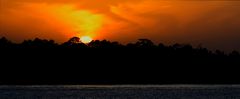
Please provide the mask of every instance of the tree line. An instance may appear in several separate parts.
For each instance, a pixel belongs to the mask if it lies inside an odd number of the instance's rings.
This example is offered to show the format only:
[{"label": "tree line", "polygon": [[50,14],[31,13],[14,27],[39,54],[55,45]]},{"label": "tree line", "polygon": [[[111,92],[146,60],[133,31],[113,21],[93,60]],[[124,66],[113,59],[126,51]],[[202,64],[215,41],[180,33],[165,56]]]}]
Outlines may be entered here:
[{"label": "tree line", "polygon": [[178,44],[178,43],[171,45],[168,46],[161,43],[157,45],[152,42],[151,40],[147,39],[139,39],[137,42],[133,43],[129,43],[125,45],[121,44],[118,42],[113,42],[106,40],[94,40],[87,44],[82,43],[78,37],[73,37],[68,40],[68,41],[61,44],[56,43],[54,40],[50,40],[42,39],[37,38],[33,40],[25,40],[21,43],[14,43],[4,37],[3,36],[0,40],[0,49],[114,49],[139,50],[152,50],[156,51],[161,52],[164,54],[184,55],[203,56],[211,56],[226,57],[230,56],[231,57],[240,57],[240,55],[238,51],[233,51],[229,53],[228,54],[223,51],[219,50],[212,51],[206,48],[199,46],[195,48],[192,45],[188,44]]},{"label": "tree line", "polygon": [[228,53],[219,50],[213,51],[203,47],[194,47],[188,44],[181,44],[165,45],[161,43],[157,45],[150,40],[146,39],[140,39],[134,43],[129,43],[125,45],[121,44],[118,42],[113,42],[106,40],[95,40],[87,44],[82,43],[78,37],[71,38],[66,42],[59,44],[52,40],[37,39],[31,40],[26,40],[21,43],[14,43],[4,37],[0,39],[0,58],[1,68],[5,67],[10,69],[3,69],[6,73],[1,76],[0,84],[76,84],[166,84],[175,83],[173,84],[186,83],[235,83],[240,82],[238,78],[238,71],[237,67],[239,66],[240,58],[239,52],[235,51]]}]

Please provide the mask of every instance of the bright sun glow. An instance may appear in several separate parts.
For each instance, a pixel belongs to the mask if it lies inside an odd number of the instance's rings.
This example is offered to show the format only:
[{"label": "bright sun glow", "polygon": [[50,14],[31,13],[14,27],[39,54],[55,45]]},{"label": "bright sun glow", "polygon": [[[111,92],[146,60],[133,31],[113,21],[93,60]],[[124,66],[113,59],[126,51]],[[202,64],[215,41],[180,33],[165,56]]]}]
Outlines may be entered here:
[{"label": "bright sun glow", "polygon": [[[82,9],[80,9],[72,5],[36,5],[40,11],[38,12],[45,11],[41,13],[47,13],[47,15],[52,15],[50,16],[54,18],[52,19],[56,19],[57,22],[64,24],[66,28],[64,29],[60,29],[65,31],[65,33],[74,33],[74,34],[70,36],[80,36],[87,35],[93,37],[94,37],[97,35],[98,31],[102,29],[104,18],[105,20],[104,15],[96,13],[94,13],[90,10]],[[56,25],[56,22],[53,24]],[[50,22],[52,21],[51,19]]]},{"label": "bright sun glow", "polygon": [[83,36],[80,38],[81,42],[86,43],[90,43],[92,40],[92,38],[88,36]]}]

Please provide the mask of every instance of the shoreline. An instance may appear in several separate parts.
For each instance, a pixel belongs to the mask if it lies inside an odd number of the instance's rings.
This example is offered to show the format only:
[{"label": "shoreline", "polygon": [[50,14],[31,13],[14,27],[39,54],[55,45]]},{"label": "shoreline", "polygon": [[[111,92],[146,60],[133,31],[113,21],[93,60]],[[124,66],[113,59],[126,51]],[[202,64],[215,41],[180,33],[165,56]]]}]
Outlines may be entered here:
[{"label": "shoreline", "polygon": [[169,85],[165,84],[167,85],[0,85],[0,89],[3,88],[11,87],[18,88],[48,88],[58,87],[61,88],[240,88],[240,84],[233,84],[235,85],[229,84],[230,85],[226,84],[222,85],[224,84],[218,85],[219,84],[214,85],[208,84],[210,85],[204,84],[205,85],[197,84],[179,84]]}]

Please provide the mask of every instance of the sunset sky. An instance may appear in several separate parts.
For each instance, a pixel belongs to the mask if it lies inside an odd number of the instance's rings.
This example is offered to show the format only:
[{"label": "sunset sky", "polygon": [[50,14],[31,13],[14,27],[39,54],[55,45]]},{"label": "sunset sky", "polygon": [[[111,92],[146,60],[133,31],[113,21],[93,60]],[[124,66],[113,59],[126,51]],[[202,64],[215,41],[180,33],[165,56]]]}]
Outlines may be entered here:
[{"label": "sunset sky", "polygon": [[236,0],[188,0],[0,0],[0,37],[4,36],[15,42],[21,42],[25,39],[32,39],[37,37],[40,38],[53,39],[60,43],[65,41],[74,36],[89,36],[95,39],[105,39],[113,41],[118,41],[122,43],[133,42],[140,38],[146,38],[150,39],[156,43],[172,44],[175,43],[189,43],[195,45],[201,44],[205,47],[212,49],[232,50],[234,49],[240,51],[240,1]]}]

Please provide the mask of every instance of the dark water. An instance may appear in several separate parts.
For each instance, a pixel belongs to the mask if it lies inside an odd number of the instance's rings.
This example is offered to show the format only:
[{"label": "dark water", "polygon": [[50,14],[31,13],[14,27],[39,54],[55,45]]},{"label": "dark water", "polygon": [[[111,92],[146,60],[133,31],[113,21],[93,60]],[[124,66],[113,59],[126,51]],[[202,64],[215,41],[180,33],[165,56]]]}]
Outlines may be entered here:
[{"label": "dark water", "polygon": [[240,99],[240,85],[204,85],[133,85],[117,85],[113,86],[109,85],[107,86],[93,85],[66,85],[68,86],[62,85],[58,85],[60,86],[0,86],[0,99]]}]

